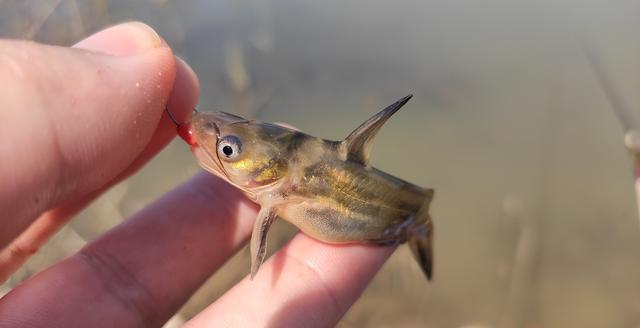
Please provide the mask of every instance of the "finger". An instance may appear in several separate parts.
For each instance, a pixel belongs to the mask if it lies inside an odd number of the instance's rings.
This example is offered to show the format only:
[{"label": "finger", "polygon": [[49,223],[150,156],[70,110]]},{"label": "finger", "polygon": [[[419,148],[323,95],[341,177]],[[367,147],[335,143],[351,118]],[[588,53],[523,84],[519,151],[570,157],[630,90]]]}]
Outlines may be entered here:
[{"label": "finger", "polygon": [[[139,155],[132,164],[114,179],[99,189],[86,195],[79,200],[66,202],[55,208],[47,211],[41,215],[23,232],[6,247],[0,251],[0,284],[4,281],[25,262],[72,217],[105,190],[132,174],[163,148],[175,135],[175,129],[172,121],[164,115],[149,144]],[[173,91],[168,101],[167,107],[178,110],[179,114],[188,113],[194,107],[198,97],[199,89],[197,78],[189,66],[182,59],[177,59],[176,77]]]},{"label": "finger", "polygon": [[363,291],[378,270],[393,251],[394,247],[355,245],[331,245],[318,242],[303,234],[299,234],[288,244],[263,265],[253,281],[247,277],[210,306],[187,323],[184,327],[330,327],[334,326]]},{"label": "finger", "polygon": [[116,39],[112,34],[121,35],[129,46],[122,46],[114,56],[84,50],[55,47],[17,41],[0,41],[0,115],[0,121],[7,122],[0,131],[0,158],[13,158],[0,168],[0,181],[4,182],[0,194],[0,247],[4,247],[45,210],[67,201],[72,201],[98,189],[113,179],[131,164],[148,144],[156,130],[175,77],[175,62],[170,49],[151,29],[141,24],[124,24],[98,33],[94,38]]},{"label": "finger", "polygon": [[[109,232],[70,258],[31,278],[0,300],[0,317],[7,322],[18,322],[29,326],[92,327],[118,327],[159,326],[171,316],[206,279],[246,242],[250,233],[257,210],[256,205],[246,199],[239,191],[209,174],[204,173],[197,176]],[[77,316],[80,303],[85,308],[93,309],[90,316]]]}]

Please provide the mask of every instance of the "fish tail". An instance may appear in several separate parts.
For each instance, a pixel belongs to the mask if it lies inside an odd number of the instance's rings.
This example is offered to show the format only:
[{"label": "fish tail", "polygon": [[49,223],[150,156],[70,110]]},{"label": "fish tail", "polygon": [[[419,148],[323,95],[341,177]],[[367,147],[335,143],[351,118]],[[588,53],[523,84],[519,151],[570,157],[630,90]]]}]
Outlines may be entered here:
[{"label": "fish tail", "polygon": [[417,261],[428,280],[432,280],[433,264],[433,223],[429,211],[430,204],[433,198],[434,193],[433,189],[429,189],[422,206],[416,214],[417,218],[417,222],[422,222],[412,230],[408,240],[408,243],[415,259]]}]

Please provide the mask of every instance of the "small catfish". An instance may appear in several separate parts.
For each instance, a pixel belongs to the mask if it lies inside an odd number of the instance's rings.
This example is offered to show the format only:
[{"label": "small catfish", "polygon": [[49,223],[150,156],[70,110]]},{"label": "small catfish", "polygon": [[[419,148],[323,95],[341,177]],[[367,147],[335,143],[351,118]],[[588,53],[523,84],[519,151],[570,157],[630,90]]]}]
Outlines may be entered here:
[{"label": "small catfish", "polygon": [[412,95],[408,95],[389,106],[362,124],[342,141],[323,140],[284,126],[247,119],[224,112],[196,112],[188,124],[178,126],[179,133],[190,145],[200,165],[205,169],[243,191],[251,199],[261,205],[251,236],[251,279],[255,276],[265,258],[268,229],[277,218],[285,219],[313,238],[328,243],[364,243],[391,245],[408,242],[415,258],[429,280],[432,275],[432,242],[433,226],[428,207],[434,195],[433,189],[425,189],[390,175],[370,166],[369,161],[372,140],[387,119],[408,102]]}]

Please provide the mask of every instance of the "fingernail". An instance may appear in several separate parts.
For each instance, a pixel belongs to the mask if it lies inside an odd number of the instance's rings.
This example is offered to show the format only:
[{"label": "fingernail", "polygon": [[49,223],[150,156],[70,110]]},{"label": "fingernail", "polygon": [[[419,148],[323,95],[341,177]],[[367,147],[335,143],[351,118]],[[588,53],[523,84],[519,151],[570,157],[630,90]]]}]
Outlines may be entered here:
[{"label": "fingernail", "polygon": [[136,22],[129,22],[110,27],[96,33],[75,44],[74,47],[95,52],[116,56],[126,56],[138,54],[166,45],[162,38],[150,27],[144,23]]}]

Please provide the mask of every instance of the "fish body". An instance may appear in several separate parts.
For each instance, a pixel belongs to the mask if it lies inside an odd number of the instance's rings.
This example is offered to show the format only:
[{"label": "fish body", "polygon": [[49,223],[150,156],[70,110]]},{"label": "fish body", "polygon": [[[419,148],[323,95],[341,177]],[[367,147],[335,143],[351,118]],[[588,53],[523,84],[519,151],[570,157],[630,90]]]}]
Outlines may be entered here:
[{"label": "fish body", "polygon": [[387,245],[408,242],[417,261],[428,278],[432,276],[432,222],[428,212],[434,190],[420,187],[381,171],[368,164],[371,142],[383,123],[412,97],[407,96],[386,108],[365,122],[342,141],[324,140],[284,126],[246,119],[225,112],[195,113],[188,126],[192,149],[201,167],[233,184],[261,206],[254,228],[251,241],[252,264],[251,277],[256,274],[265,257],[267,235],[270,225],[278,218],[285,219],[313,238],[328,243],[370,243]]}]

